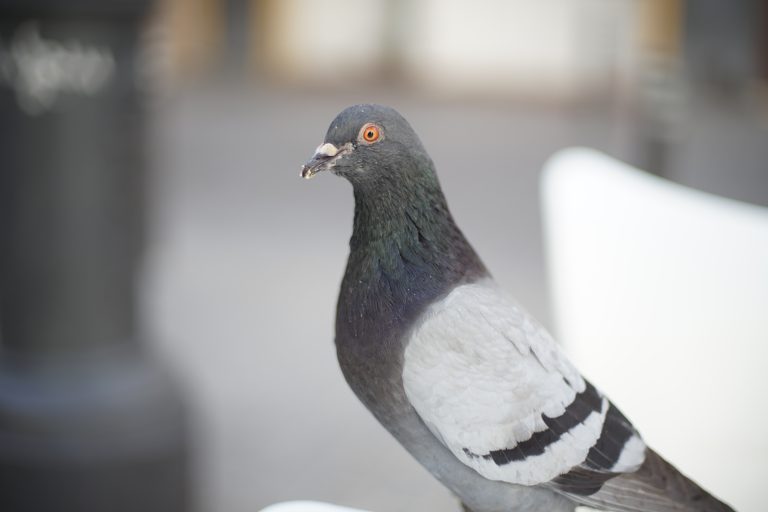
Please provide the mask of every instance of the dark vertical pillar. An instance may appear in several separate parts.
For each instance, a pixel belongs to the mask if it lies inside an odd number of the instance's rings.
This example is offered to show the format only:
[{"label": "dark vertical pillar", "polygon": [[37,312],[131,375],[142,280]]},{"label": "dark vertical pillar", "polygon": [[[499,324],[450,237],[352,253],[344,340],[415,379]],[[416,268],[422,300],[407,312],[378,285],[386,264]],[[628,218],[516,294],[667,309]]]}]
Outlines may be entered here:
[{"label": "dark vertical pillar", "polygon": [[249,42],[251,28],[249,24],[252,19],[250,12],[252,2],[248,0],[226,0],[225,4],[226,14],[226,33],[225,63],[227,67],[226,71],[233,73],[235,76],[242,75],[246,72],[248,65]]},{"label": "dark vertical pillar", "polygon": [[142,206],[145,164],[142,144],[144,116],[138,85],[140,78],[137,45],[139,30],[151,2],[144,0],[69,0],[1,0],[0,9],[0,349],[0,510],[17,512],[54,510],[58,512],[113,511],[169,512],[187,510],[184,415],[176,389],[161,369],[146,360],[136,328],[135,287],[142,244]]},{"label": "dark vertical pillar", "polygon": [[684,88],[680,68],[680,50],[683,13],[685,9],[683,0],[646,0],[639,3],[639,29],[640,66],[637,83],[638,91],[636,102],[637,151],[633,162],[641,168],[661,176],[669,177],[673,169],[677,140],[683,119]]},{"label": "dark vertical pillar", "polygon": [[674,173],[671,177],[678,182],[716,194],[758,204],[768,204],[768,175],[765,162],[768,157],[766,118],[764,106],[764,90],[760,83],[762,71],[763,52],[768,49],[763,43],[767,27],[768,2],[761,0],[690,0],[687,4],[684,20],[683,67],[686,95],[683,137]]},{"label": "dark vertical pillar", "polygon": [[766,8],[764,0],[696,0],[688,2],[685,19],[685,65],[688,78],[698,91],[719,94],[723,97],[734,97],[742,95],[760,74],[760,58],[761,38],[766,27],[762,26],[765,15]]}]

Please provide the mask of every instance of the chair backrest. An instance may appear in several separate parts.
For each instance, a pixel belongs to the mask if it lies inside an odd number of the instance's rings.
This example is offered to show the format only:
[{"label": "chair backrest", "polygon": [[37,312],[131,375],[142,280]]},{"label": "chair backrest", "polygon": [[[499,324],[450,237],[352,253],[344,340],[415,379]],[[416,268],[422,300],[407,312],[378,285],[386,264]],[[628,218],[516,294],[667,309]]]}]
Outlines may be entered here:
[{"label": "chair backrest", "polygon": [[742,512],[765,510],[765,482],[768,478],[768,209],[685,188],[644,172],[590,149],[572,148],[558,153],[546,165],[542,178],[545,238],[557,336],[586,377],[607,394],[638,428],[648,443],[685,473]]}]

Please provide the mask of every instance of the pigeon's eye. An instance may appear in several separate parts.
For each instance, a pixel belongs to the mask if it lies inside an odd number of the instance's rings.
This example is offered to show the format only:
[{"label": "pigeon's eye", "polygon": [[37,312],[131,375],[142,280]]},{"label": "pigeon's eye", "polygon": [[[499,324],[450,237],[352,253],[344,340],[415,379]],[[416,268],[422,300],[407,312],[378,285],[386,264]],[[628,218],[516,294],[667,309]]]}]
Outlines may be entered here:
[{"label": "pigeon's eye", "polygon": [[375,142],[379,140],[381,133],[380,128],[376,125],[372,123],[368,123],[361,129],[359,138],[366,143],[370,144]]}]

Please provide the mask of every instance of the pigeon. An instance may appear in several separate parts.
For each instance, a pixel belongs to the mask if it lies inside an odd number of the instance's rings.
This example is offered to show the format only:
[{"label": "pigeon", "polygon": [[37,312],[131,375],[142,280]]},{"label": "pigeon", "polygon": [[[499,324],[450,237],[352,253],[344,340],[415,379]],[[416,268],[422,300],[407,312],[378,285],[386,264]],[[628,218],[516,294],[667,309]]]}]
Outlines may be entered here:
[{"label": "pigeon", "polygon": [[335,344],[342,373],[357,397],[412,456],[459,498],[466,512],[571,511],[580,504],[601,510],[632,512],[719,512],[732,510],[675,469],[647,445],[632,424],[602,392],[582,377],[547,331],[515,299],[498,286],[453,219],[438,180],[434,164],[410,124],[393,108],[365,103],[344,109],[331,123],[324,140],[300,172],[307,179],[324,170],[345,178],[353,185],[355,208],[349,256],[337,303]]}]

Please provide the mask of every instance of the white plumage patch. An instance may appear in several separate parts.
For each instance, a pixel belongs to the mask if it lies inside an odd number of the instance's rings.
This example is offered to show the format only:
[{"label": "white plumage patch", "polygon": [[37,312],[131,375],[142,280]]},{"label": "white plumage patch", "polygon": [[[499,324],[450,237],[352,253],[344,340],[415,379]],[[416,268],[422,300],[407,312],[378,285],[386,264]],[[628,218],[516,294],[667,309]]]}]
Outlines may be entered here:
[{"label": "white plumage patch", "polygon": [[624,445],[618,459],[611,469],[611,471],[616,473],[631,472],[635,471],[641,466],[645,459],[646,445],[639,436],[635,434],[628,439]]},{"label": "white plumage patch", "polygon": [[491,457],[492,452],[512,449],[548,428],[543,417],[556,418],[564,414],[577,395],[585,390],[587,384],[561,352],[558,346],[545,330],[510,297],[488,280],[478,283],[459,286],[441,301],[429,307],[412,331],[404,356],[403,382],[407,396],[420,416],[437,437],[462,461],[487,478],[525,485],[544,483],[582,463],[600,435],[608,404],[606,399],[598,398],[599,407],[542,449],[542,453],[500,463]]}]

